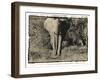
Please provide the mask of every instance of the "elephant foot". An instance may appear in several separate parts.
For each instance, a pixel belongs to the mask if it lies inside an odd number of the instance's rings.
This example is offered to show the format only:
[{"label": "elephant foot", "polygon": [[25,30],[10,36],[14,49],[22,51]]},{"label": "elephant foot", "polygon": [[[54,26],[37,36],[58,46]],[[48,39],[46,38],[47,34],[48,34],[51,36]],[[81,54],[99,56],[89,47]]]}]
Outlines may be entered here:
[{"label": "elephant foot", "polygon": [[61,56],[61,51],[58,51],[57,56]]},{"label": "elephant foot", "polygon": [[57,58],[59,56],[57,55],[51,54],[51,56],[49,57],[53,58]]},{"label": "elephant foot", "polygon": [[57,58],[58,56],[56,53],[56,51],[54,51],[52,52],[50,57],[53,58]]}]

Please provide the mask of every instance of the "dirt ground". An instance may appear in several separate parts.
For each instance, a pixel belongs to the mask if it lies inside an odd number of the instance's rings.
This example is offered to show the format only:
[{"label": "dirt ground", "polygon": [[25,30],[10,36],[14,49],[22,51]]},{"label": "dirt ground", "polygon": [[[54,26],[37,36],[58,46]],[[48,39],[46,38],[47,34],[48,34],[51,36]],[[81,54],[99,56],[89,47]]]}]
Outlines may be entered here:
[{"label": "dirt ground", "polygon": [[[57,58],[52,58],[50,55],[52,54],[52,50],[46,49],[41,49],[37,50],[37,52],[31,52],[29,55],[29,63],[41,63],[39,62],[43,63],[46,62],[44,63],[51,62],[63,62],[61,61],[68,62],[72,62],[87,61],[88,60],[88,56],[87,52],[88,52],[86,48],[84,47],[70,46],[71,47],[66,47],[62,49],[62,53],[60,57],[59,55]],[[39,50],[41,52],[38,52]]]},{"label": "dirt ground", "polygon": [[[31,63],[42,63],[55,62],[59,62],[63,61],[68,62],[72,62],[87,61],[88,59],[88,52],[87,48],[88,49],[86,45],[82,46],[76,46],[78,45],[73,46],[73,45],[68,46],[64,46],[62,50],[61,56],[57,57],[58,58],[53,58],[51,57],[52,53],[52,48],[50,42],[50,36],[48,32],[44,29],[44,25],[43,24],[46,18],[47,17],[40,17],[32,15],[30,15],[29,20],[29,41],[28,56],[28,62]],[[88,26],[85,24],[87,24],[86,20],[82,18],[82,22],[84,25],[82,26]],[[77,19],[72,18],[75,20]]]}]

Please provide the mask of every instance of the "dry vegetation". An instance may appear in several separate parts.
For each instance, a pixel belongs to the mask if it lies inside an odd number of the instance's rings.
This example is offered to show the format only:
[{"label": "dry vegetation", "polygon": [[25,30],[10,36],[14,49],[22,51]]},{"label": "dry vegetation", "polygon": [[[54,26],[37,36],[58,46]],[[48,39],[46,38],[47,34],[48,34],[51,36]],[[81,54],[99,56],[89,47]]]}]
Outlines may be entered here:
[{"label": "dry vegetation", "polygon": [[[47,17],[37,17],[39,16],[30,15],[29,20],[29,44],[28,55],[29,53],[28,57],[29,63],[33,63],[44,62],[53,62],[58,61],[56,62],[62,61],[66,61],[68,62],[77,61],[75,62],[80,61],[87,61],[88,59],[87,51],[88,53],[87,46],[87,36],[88,35],[84,35],[84,33],[82,33],[80,34],[86,43],[84,46],[70,45],[68,45],[66,40],[64,41],[62,45],[63,47],[61,56],[60,56],[56,58],[51,58],[50,56],[52,52],[52,48],[50,42],[50,36],[48,32],[43,28],[43,24],[46,18]],[[83,28],[85,26],[87,29],[87,24],[86,19],[80,19],[80,23],[83,24]],[[87,33],[87,31],[85,31],[85,34],[88,34]]]}]

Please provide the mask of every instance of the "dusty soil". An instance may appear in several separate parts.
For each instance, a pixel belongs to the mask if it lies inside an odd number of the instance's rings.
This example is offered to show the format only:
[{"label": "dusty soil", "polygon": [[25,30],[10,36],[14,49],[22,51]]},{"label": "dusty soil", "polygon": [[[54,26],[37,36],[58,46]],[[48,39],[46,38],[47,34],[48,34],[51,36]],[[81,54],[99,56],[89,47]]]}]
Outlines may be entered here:
[{"label": "dusty soil", "polygon": [[[88,53],[87,55],[87,49],[84,47],[70,46],[71,47],[66,47],[62,49],[62,53],[61,56],[56,57],[58,58],[53,58],[51,57],[52,51],[53,50],[47,49],[40,49],[35,52],[31,52],[29,55],[29,63],[33,63],[46,62],[59,62],[63,61],[68,62],[74,62],[83,61],[87,61],[88,59],[88,55],[87,57]],[[39,51],[41,52],[38,52]]]},{"label": "dusty soil", "polygon": [[29,41],[28,56],[28,62],[31,63],[50,62],[57,62],[55,61],[59,62],[61,61],[72,62],[83,61],[87,61],[88,59],[88,53],[87,53],[88,51],[86,46],[81,46],[77,47],[79,46],[75,46],[69,45],[71,46],[65,46],[67,45],[63,44],[63,48],[62,51],[61,56],[60,56],[56,58],[52,58],[51,56],[52,52],[52,48],[50,42],[50,36],[48,32],[44,29],[44,25],[43,24],[46,18],[47,17],[41,17],[30,15],[29,20]]}]

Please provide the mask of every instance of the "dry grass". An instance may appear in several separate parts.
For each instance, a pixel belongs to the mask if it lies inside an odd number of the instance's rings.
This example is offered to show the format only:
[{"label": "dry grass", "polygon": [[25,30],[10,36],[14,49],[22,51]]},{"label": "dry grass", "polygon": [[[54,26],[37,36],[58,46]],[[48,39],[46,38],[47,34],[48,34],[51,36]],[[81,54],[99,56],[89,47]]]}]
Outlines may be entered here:
[{"label": "dry grass", "polygon": [[62,53],[61,56],[60,56],[56,58],[53,58],[49,56],[52,54],[52,50],[48,49],[40,49],[36,51],[38,52],[34,51],[36,52],[31,52],[29,55],[29,63],[42,62],[58,62],[62,61],[71,62],[83,61],[87,61],[88,60],[87,51],[86,47],[81,47],[73,46],[69,46],[71,47],[66,47],[62,49]]},{"label": "dry grass", "polygon": [[28,55],[28,59],[29,63],[33,63],[46,62],[54,62],[59,61],[57,62],[61,61],[72,62],[83,61],[87,61],[88,59],[88,55],[87,53],[88,51],[86,46],[76,47],[78,46],[72,46],[66,47],[66,46],[64,43],[63,46],[62,52],[61,56],[60,56],[56,58],[51,58],[50,56],[52,53],[52,48],[50,42],[50,36],[48,32],[42,27],[44,27],[43,24],[46,18],[44,17],[40,17],[31,15],[29,19],[29,47],[28,52],[29,50]]}]

